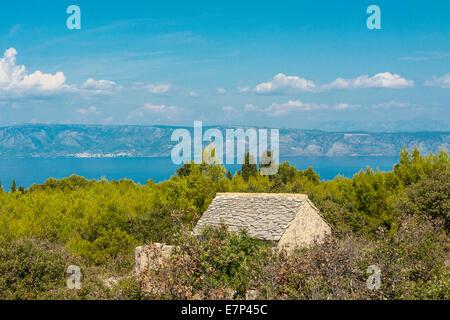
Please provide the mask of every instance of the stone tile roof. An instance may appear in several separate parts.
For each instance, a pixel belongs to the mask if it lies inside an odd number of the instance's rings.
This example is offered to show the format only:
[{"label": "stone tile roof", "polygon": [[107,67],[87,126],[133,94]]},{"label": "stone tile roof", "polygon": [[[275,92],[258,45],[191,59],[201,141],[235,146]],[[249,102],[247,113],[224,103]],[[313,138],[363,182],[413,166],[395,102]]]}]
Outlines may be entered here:
[{"label": "stone tile roof", "polygon": [[247,230],[249,235],[254,238],[273,241],[279,241],[291,222],[297,214],[303,202],[307,200],[307,196],[299,194],[288,194],[224,193],[218,193],[207,210],[200,219],[194,231],[197,235],[206,226],[217,226],[223,223],[227,225],[230,231],[238,231],[243,228]]}]

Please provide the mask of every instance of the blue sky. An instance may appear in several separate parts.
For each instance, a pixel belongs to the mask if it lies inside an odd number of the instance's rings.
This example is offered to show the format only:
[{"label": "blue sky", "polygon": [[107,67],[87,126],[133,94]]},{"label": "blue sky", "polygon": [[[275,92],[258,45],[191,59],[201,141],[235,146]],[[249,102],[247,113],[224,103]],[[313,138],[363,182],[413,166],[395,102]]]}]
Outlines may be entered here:
[{"label": "blue sky", "polygon": [[[387,122],[392,130],[449,130],[450,80],[450,1],[235,1],[40,1],[35,2],[3,3],[0,13],[0,125],[31,123],[65,123],[167,125],[192,125],[194,120],[203,120],[207,125],[226,124],[335,130],[358,129],[382,130]],[[81,30],[68,30],[66,7],[76,3],[81,9]],[[366,8],[373,3],[381,8],[381,30],[368,30]]]}]

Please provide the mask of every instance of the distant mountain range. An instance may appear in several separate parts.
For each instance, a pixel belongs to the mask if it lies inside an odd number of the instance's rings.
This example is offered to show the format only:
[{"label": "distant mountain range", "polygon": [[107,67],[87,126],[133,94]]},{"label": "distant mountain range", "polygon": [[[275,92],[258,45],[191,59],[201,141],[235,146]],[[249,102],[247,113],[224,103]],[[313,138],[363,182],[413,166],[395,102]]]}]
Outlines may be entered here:
[{"label": "distant mountain range", "polygon": [[[87,125],[22,125],[16,126],[0,127],[0,158],[29,157],[118,157],[122,156],[133,157],[161,157],[170,156],[171,149],[176,143],[171,141],[172,132],[179,127],[157,126],[133,126],[129,125],[119,126]],[[411,150],[416,144],[422,152],[435,152],[442,148],[449,151],[450,137],[450,132],[407,132],[401,133],[333,132],[292,129],[280,129],[280,153],[281,157],[294,156],[396,156],[404,145]],[[239,128],[220,126],[216,127],[223,132],[228,128]],[[188,128],[192,133],[192,128]]]}]

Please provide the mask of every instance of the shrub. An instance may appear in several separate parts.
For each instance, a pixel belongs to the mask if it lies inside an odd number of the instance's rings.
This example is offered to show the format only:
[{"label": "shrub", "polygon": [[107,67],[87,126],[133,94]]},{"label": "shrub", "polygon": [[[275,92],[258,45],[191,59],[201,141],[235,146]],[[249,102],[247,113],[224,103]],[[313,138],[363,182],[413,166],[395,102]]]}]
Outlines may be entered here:
[{"label": "shrub", "polygon": [[256,240],[249,238],[245,232],[237,233],[229,233],[224,225],[217,228],[206,228],[199,237],[190,236],[185,233],[179,238],[179,245],[173,255],[162,265],[156,270],[149,270],[142,275],[143,286],[148,286],[149,281],[157,286],[157,290],[148,290],[160,293],[156,296],[172,299],[190,299],[194,298],[209,299],[221,299],[230,298],[234,296],[243,297],[262,266],[262,260],[264,252],[268,253],[267,246]]},{"label": "shrub", "polygon": [[[0,299],[24,299],[28,300],[33,299],[97,299],[107,297],[107,291],[98,278],[98,271],[92,268],[86,267],[80,259],[69,254],[62,248],[56,245],[46,242],[33,239],[24,239],[17,241],[0,241]],[[69,290],[66,285],[67,276],[66,271],[69,265],[79,265],[82,271],[82,286],[81,290]]]},{"label": "shrub", "polygon": [[405,195],[398,200],[396,209],[399,214],[406,213],[413,215],[426,216],[435,219],[440,219],[444,220],[447,231],[450,231],[450,171],[444,169],[440,169],[423,176],[421,180],[416,184],[409,186],[406,190]]},{"label": "shrub", "polygon": [[380,267],[382,276],[382,286],[378,296],[385,298],[392,299],[449,299],[450,276],[447,259],[450,248],[450,242],[442,221],[432,220],[428,217],[422,217],[402,216],[399,229],[394,233],[387,233],[381,230],[375,243],[368,247],[362,260],[365,265],[374,264]]},{"label": "shrub", "polygon": [[[183,237],[181,243],[169,259],[163,260],[158,268],[144,272],[140,279],[142,285],[148,289],[150,298],[179,299],[244,299],[248,290],[256,290],[258,298],[269,299],[449,299],[449,274],[447,257],[450,243],[441,223],[414,219],[410,216],[404,216],[396,233],[379,230],[376,240],[368,240],[362,237],[349,234],[339,238],[331,237],[308,248],[298,249],[289,253],[283,250],[269,249],[269,245],[251,239],[244,233],[228,233],[225,226],[207,229],[200,237]],[[381,288],[372,290],[368,287],[367,280],[371,274],[367,273],[368,267],[374,265],[380,268]]]},{"label": "shrub", "polygon": [[[450,282],[447,256],[450,248],[450,243],[447,235],[443,228],[443,223],[403,216],[399,229],[395,233],[380,231],[376,240],[372,241],[360,237],[346,236],[342,238],[331,238],[310,248],[299,250],[289,255],[284,252],[274,256],[261,275],[258,286],[261,297],[272,299],[450,299],[448,290]],[[368,276],[366,269],[373,264],[381,269],[381,286],[379,290],[368,290],[366,283]]]}]

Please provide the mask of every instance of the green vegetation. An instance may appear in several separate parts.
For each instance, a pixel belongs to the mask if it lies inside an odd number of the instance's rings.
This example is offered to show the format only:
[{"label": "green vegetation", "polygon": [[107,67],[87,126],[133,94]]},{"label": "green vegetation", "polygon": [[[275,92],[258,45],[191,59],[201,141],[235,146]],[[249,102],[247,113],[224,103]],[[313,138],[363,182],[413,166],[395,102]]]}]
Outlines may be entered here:
[{"label": "green vegetation", "polygon": [[[134,248],[146,242],[161,242],[179,245],[179,249],[159,279],[166,289],[155,298],[230,298],[243,298],[248,289],[257,289],[262,298],[387,298],[410,299],[419,298],[448,299],[449,277],[448,261],[449,251],[449,200],[450,188],[449,157],[445,151],[423,157],[416,148],[411,153],[404,149],[400,155],[400,159],[391,172],[380,172],[367,167],[352,178],[337,177],[331,181],[322,181],[312,168],[298,170],[285,161],[275,176],[262,176],[255,165],[250,164],[251,155],[247,154],[242,169],[233,176],[220,165],[185,164],[167,181],[157,184],[150,180],[146,185],[138,185],[129,180],[111,181],[91,181],[75,176],[60,180],[50,179],[41,185],[35,185],[26,190],[13,188],[8,193],[0,189],[0,299],[93,298],[131,299],[144,297],[135,280],[126,278],[113,287],[106,287],[101,280],[130,274],[134,258]],[[307,193],[333,228],[333,237],[323,244],[288,255],[271,251],[268,245],[248,238],[245,234],[231,234],[222,228],[207,231],[198,239],[187,235],[218,192],[272,192]],[[86,275],[82,290],[65,289],[66,268],[72,264],[80,265]],[[382,290],[369,291],[365,286],[366,268],[374,263],[382,269]]]},{"label": "green vegetation", "polygon": [[[225,227],[206,230],[201,237],[184,236],[180,246],[167,262],[160,266],[159,270],[149,270],[141,275],[140,280],[144,285],[150,298],[163,299],[243,299],[250,290],[256,290],[256,297],[263,299],[449,299],[450,274],[444,260],[449,248],[448,235],[436,221],[424,220],[417,220],[412,217],[403,216],[400,220],[401,228],[395,233],[379,231],[373,241],[348,235],[341,237],[329,238],[323,243],[310,248],[300,249],[290,254],[273,250],[268,245],[249,238],[245,233],[240,234],[228,233]],[[366,283],[369,275],[366,271],[370,265],[377,265],[381,271],[381,286],[379,290],[370,290]]]}]

